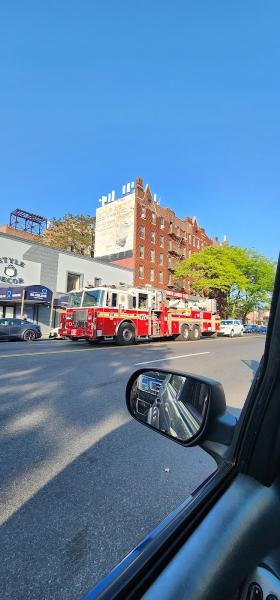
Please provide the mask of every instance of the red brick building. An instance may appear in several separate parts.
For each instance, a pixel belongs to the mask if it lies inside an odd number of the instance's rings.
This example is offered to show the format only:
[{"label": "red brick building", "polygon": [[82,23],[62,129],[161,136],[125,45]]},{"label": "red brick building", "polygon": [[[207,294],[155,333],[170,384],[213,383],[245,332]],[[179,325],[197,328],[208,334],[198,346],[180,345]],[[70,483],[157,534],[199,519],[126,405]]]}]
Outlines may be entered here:
[{"label": "red brick building", "polygon": [[[148,185],[144,188],[142,179],[137,177],[135,185],[129,184],[122,197],[111,202],[106,202],[101,208],[97,209],[95,257],[99,257],[110,262],[133,269],[134,273],[134,286],[141,286],[149,284],[157,288],[179,288],[188,289],[188,281],[176,281],[174,270],[176,262],[187,258],[201,249],[214,243],[206,234],[204,228],[200,227],[196,218],[185,217],[183,220],[178,218],[173,210],[161,207],[152,194]],[[126,201],[126,205],[120,203]]]}]

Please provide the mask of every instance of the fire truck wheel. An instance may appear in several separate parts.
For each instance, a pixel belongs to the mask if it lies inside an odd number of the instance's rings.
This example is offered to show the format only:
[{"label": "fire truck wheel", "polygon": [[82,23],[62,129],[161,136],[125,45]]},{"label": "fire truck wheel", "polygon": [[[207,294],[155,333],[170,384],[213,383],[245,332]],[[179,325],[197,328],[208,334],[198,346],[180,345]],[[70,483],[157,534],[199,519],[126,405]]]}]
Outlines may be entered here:
[{"label": "fire truck wheel", "polygon": [[190,333],[190,339],[194,341],[199,340],[201,338],[201,334],[200,329],[198,326],[194,326],[191,332]]},{"label": "fire truck wheel", "polygon": [[183,325],[181,329],[181,334],[175,337],[176,340],[179,341],[188,341],[190,338],[190,331],[188,326],[187,325]]},{"label": "fire truck wheel", "polygon": [[129,323],[125,323],[121,324],[118,330],[117,337],[117,344],[120,345],[130,345],[134,343],[135,341],[135,331],[133,325]]}]

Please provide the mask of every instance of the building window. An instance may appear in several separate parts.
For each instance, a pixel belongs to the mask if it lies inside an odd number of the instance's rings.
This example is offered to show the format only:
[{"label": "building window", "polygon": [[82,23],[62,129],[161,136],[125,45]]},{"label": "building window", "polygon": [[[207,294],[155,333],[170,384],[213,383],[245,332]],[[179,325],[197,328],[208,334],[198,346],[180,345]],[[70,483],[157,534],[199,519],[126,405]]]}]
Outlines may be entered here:
[{"label": "building window", "polygon": [[164,259],[162,252],[159,256],[159,264],[162,265],[163,265],[163,257]]},{"label": "building window", "polygon": [[172,266],[172,259],[169,255],[168,260],[168,268],[171,268]]},{"label": "building window", "polygon": [[153,263],[155,260],[155,250],[151,250],[150,253],[150,259]]},{"label": "building window", "polygon": [[140,236],[141,238],[145,238],[145,228],[146,227],[142,226],[140,228]]},{"label": "building window", "polygon": [[160,228],[163,229],[164,229],[164,218],[162,217],[160,217]]},{"label": "building window", "polygon": [[144,247],[142,244],[139,248],[139,256],[142,258],[144,258]]},{"label": "building window", "polygon": [[144,276],[144,266],[139,266],[139,278],[142,278],[143,280]]},{"label": "building window", "polygon": [[159,274],[159,282],[162,283],[163,283],[163,272],[160,271]]},{"label": "building window", "polygon": [[169,251],[172,251],[172,240],[169,240],[168,247]]},{"label": "building window", "polygon": [[162,236],[160,236],[160,246],[163,247],[164,247],[164,237]]},{"label": "building window", "polygon": [[152,281],[153,283],[154,279],[154,269],[152,269],[154,268],[150,269],[150,281]]},{"label": "building window", "polygon": [[173,225],[172,222],[170,222],[169,227],[169,233],[172,233],[173,229]]},{"label": "building window", "polygon": [[94,287],[98,287],[101,286],[101,278],[99,278],[95,277],[94,280]]},{"label": "building window", "polygon": [[82,286],[82,276],[81,274],[68,272],[67,274],[66,291],[67,292],[69,292],[73,290],[79,290]]},{"label": "building window", "polygon": [[153,212],[152,211],[151,218],[152,224],[156,224],[156,214]]},{"label": "building window", "polygon": [[141,218],[145,218],[146,216],[146,208],[143,206],[141,206]]},{"label": "building window", "polygon": [[153,230],[151,233],[151,242],[154,243],[155,243],[155,233]]},{"label": "building window", "polygon": [[170,287],[173,283],[173,279],[171,274],[169,274],[168,277],[168,284]]}]

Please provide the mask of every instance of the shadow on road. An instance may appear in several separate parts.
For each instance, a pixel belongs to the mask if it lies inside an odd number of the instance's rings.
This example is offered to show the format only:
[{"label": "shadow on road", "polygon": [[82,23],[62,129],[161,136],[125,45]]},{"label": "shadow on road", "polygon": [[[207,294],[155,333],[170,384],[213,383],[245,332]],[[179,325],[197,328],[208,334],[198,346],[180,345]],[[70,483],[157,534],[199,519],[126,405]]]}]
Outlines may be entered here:
[{"label": "shadow on road", "polygon": [[[126,382],[135,364],[144,359],[134,346],[133,365],[117,354],[110,353],[110,365],[99,356],[99,363],[93,363],[94,352],[74,353],[64,361],[51,357],[28,357],[28,362],[20,363],[9,361],[9,371],[2,361],[0,370],[1,474],[3,524],[1,530],[1,562],[3,599],[14,597],[25,600],[66,598],[70,600],[80,598],[161,520],[190,494],[216,467],[214,461],[198,448],[185,449],[148,430],[130,419],[125,407],[124,395]],[[159,346],[156,358],[164,358],[171,348]]]}]

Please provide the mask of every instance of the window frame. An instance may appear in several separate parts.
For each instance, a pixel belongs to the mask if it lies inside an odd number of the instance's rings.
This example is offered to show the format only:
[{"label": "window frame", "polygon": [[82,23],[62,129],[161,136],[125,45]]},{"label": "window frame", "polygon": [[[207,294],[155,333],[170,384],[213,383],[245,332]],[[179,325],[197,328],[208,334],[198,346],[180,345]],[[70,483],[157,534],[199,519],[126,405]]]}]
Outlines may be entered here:
[{"label": "window frame", "polygon": [[[145,272],[144,265],[139,265],[138,270],[138,275],[139,279],[144,279],[145,275]],[[143,269],[143,275],[140,274],[140,269]]]},{"label": "window frame", "polygon": [[[139,232],[139,236],[141,239],[145,239],[145,227],[146,226],[142,225],[141,224]],[[142,235],[142,232],[144,232],[144,235]]]},{"label": "window frame", "polygon": [[[72,291],[78,291],[82,289],[83,288],[83,284],[84,274],[79,272],[69,271],[67,269],[66,273],[65,282],[65,287],[66,293],[68,293]],[[70,275],[74,275],[79,277],[79,288],[77,288],[69,290],[67,289],[68,285],[68,276]]]}]

